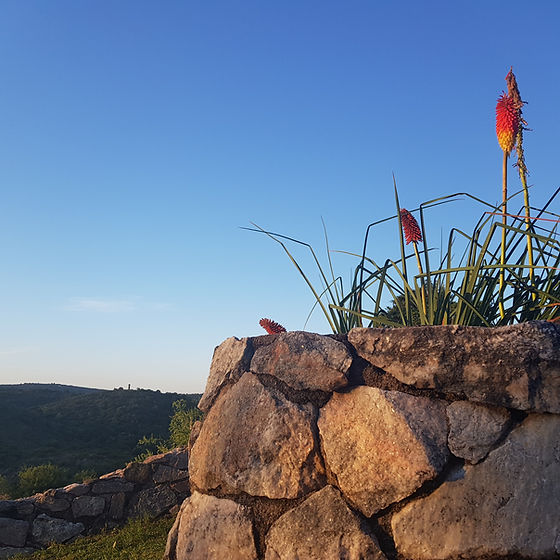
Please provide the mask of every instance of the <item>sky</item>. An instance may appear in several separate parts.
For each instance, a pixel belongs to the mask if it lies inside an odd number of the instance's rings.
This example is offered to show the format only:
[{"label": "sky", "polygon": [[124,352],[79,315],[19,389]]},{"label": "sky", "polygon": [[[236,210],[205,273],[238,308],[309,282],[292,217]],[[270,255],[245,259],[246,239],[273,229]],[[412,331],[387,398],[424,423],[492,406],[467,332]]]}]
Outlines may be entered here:
[{"label": "sky", "polygon": [[[525,147],[533,204],[545,201],[560,184],[557,168],[560,124],[558,27],[560,4],[555,0],[531,2],[320,0],[183,0],[0,0],[0,384],[32,382],[67,384],[108,389],[131,386],[168,392],[203,392],[214,348],[227,338],[264,335],[258,319],[270,317],[290,329],[329,333],[329,325],[317,311],[306,325],[314,297],[281,247],[264,235],[242,229],[253,224],[310,243],[325,264],[324,220],[336,273],[349,278],[357,259],[336,251],[360,252],[367,224],[394,214],[393,173],[403,207],[413,209],[426,200],[463,191],[497,204],[500,200],[502,153],[495,136],[495,107],[511,65],[517,77],[528,125]],[[483,210],[464,199],[430,210],[428,227],[436,250],[451,226],[472,227]],[[377,259],[398,258],[394,221],[376,229],[368,252]],[[306,251],[289,247],[314,282],[319,281]]]}]

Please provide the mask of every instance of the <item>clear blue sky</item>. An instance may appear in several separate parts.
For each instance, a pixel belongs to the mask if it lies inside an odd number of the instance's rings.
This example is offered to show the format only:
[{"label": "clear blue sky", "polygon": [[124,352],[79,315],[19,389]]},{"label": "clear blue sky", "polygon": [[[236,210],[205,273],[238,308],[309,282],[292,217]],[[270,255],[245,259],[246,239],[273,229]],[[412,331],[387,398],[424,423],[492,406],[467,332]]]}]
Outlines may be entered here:
[{"label": "clear blue sky", "polygon": [[[312,243],[323,255],[321,216],[325,220],[332,248],[359,252],[366,224],[394,213],[392,175],[394,171],[403,207],[414,208],[422,201],[462,190],[495,202],[501,198],[501,151],[495,138],[494,109],[511,64],[516,72],[530,128],[525,145],[535,205],[559,185],[560,82],[558,28],[560,5],[556,0],[495,2],[323,0],[283,1],[1,0],[0,9],[0,383],[53,382],[104,388],[127,386],[184,392],[203,391],[214,347],[228,337],[264,334],[258,319],[269,316],[291,330],[302,329],[314,299],[280,248],[264,236],[239,229],[251,222]],[[464,201],[432,212],[434,239],[451,224],[473,225],[480,212]],[[384,228],[372,240],[371,255],[381,260],[396,254],[394,229]],[[355,263],[349,256],[335,255],[336,268],[346,276]],[[329,327],[318,313],[306,329],[326,333]]]}]

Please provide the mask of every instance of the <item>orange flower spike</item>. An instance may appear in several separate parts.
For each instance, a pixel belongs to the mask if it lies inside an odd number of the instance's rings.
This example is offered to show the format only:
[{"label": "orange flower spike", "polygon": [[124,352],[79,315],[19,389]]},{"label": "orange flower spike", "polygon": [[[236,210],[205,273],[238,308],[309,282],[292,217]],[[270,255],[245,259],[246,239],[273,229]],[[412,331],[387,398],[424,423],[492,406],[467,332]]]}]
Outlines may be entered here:
[{"label": "orange flower spike", "polygon": [[422,241],[422,234],[419,226],[416,220],[412,214],[406,209],[402,208],[400,211],[401,217],[401,221],[403,229],[405,236],[405,240],[407,245],[411,242],[415,244]]},{"label": "orange flower spike", "polygon": [[498,100],[496,108],[496,131],[499,145],[507,156],[514,147],[520,124],[520,113],[518,105],[512,96],[503,93]]},{"label": "orange flower spike", "polygon": [[268,334],[278,334],[287,331],[284,327],[278,323],[270,319],[264,318],[259,321],[260,326],[264,328]]}]

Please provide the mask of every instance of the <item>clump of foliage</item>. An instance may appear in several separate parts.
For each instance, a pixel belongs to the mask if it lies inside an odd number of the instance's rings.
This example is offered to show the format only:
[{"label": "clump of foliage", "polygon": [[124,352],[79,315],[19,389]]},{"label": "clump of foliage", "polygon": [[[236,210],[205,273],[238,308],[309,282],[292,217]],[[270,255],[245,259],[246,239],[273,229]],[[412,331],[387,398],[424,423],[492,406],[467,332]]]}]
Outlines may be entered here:
[{"label": "clump of foliage", "polygon": [[[341,251],[358,259],[348,290],[344,285],[342,277],[334,273],[326,231],[327,267],[322,265],[311,245],[293,238],[268,231],[254,224],[255,228],[244,228],[263,233],[280,244],[311,290],[315,299],[314,309],[320,307],[333,333],[344,333],[355,327],[429,325],[455,324],[459,325],[498,326],[533,320],[560,321],[560,244],[557,231],[560,217],[549,209],[559,193],[558,188],[541,209],[530,206],[523,143],[524,120],[522,116],[523,104],[512,70],[506,76],[509,91],[500,97],[496,110],[496,130],[503,157],[502,204],[495,205],[467,193],[457,193],[425,202],[411,212],[401,207],[395,181],[394,186],[396,215],[372,223],[367,227],[361,254]],[[428,209],[466,197],[483,206],[484,211],[470,233],[454,227],[449,233],[446,245],[440,248],[439,259],[429,243],[426,215]],[[398,257],[379,261],[368,253],[368,242],[376,226],[392,220],[397,224],[400,253]],[[322,286],[317,289],[289,250],[286,242],[305,247],[309,251],[318,271]],[[507,161],[514,147],[517,153],[516,167],[519,174],[522,190],[512,195],[508,194]],[[508,213],[508,208],[520,193],[524,200],[518,213]],[[413,253],[406,249],[412,242]],[[393,301],[387,309],[386,301]]]},{"label": "clump of foliage", "polygon": [[36,493],[45,491],[46,489],[61,487],[65,485],[69,482],[69,475],[67,471],[59,466],[50,463],[42,465],[33,466],[22,469],[18,474],[17,495],[19,497],[30,496]]},{"label": "clump of foliage", "polygon": [[136,461],[142,461],[152,455],[165,452],[175,448],[188,445],[192,428],[196,421],[202,419],[203,414],[198,408],[190,406],[188,402],[184,398],[173,402],[172,407],[174,412],[170,420],[169,427],[169,437],[166,439],[152,435],[142,437],[138,442],[137,446],[139,453],[135,458]]},{"label": "clump of foliage", "polygon": [[123,527],[92,536],[83,537],[69,544],[56,544],[30,555],[14,557],[14,560],[135,560],[160,560],[164,552],[168,534],[174,521],[172,517],[167,516],[156,520],[144,519],[133,520]]}]

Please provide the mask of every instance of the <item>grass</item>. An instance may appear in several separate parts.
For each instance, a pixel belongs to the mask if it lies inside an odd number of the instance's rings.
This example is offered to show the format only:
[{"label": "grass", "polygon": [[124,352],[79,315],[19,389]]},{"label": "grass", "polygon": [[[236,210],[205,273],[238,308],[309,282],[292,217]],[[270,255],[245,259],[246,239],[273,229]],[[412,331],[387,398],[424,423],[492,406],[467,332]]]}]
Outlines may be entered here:
[{"label": "grass", "polygon": [[19,555],[12,558],[19,560],[161,560],[164,553],[167,537],[174,520],[170,515],[156,520],[145,519],[133,520],[123,527],[92,536],[80,538],[69,544],[56,544],[30,555]]}]

